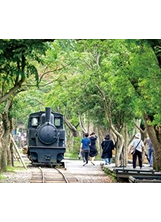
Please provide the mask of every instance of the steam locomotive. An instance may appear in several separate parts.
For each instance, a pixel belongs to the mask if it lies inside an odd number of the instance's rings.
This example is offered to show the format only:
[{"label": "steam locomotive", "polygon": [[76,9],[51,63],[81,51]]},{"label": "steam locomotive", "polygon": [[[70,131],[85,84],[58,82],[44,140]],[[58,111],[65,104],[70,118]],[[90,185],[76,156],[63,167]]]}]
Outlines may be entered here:
[{"label": "steam locomotive", "polygon": [[63,165],[64,167],[64,162],[61,161],[64,159],[64,154],[66,150],[66,146],[65,142],[66,136],[65,131],[63,127],[63,115],[59,113],[51,112],[51,108],[47,107],[45,112],[43,111],[38,112],[30,114],[29,117],[28,121],[27,138],[28,149],[27,154],[28,158],[32,161],[32,165],[51,165],[49,166]]}]

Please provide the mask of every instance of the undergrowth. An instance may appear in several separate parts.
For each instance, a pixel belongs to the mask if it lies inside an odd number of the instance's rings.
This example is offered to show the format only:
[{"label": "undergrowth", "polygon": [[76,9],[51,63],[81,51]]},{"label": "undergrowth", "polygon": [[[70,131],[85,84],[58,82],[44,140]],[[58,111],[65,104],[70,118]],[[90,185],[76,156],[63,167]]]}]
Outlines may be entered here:
[{"label": "undergrowth", "polygon": [[118,182],[117,181],[114,171],[113,173],[110,169],[106,168],[105,167],[104,172],[111,177],[114,182]]}]

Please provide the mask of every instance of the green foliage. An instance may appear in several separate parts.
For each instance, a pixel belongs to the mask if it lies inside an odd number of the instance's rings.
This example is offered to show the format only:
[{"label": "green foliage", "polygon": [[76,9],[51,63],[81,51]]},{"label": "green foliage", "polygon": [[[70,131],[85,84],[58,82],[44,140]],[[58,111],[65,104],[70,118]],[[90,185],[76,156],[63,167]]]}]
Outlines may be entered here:
[{"label": "green foliage", "polygon": [[[19,106],[26,107],[26,112],[43,109],[46,106],[50,106],[53,110],[62,112],[75,126],[78,122],[78,115],[81,114],[86,116],[95,125],[100,125],[106,128],[108,124],[105,117],[104,99],[107,100],[107,104],[111,104],[110,108],[113,124],[119,127],[126,123],[130,126],[133,119],[140,119],[145,111],[155,114],[155,118],[153,123],[160,123],[161,117],[160,111],[161,105],[160,99],[161,91],[160,85],[161,83],[161,75],[157,60],[149,42],[145,40],[126,40],[122,39],[102,40],[88,39],[90,40],[56,40],[48,44],[48,49],[46,55],[40,57],[43,61],[43,65],[39,69],[43,77],[41,80],[40,88],[37,90],[34,89],[24,97],[22,96],[22,100],[18,100]],[[38,77],[36,70],[31,64],[31,69],[28,73],[29,77],[33,73]],[[43,76],[43,67],[45,71]],[[105,97],[103,98],[102,92]],[[20,101],[23,101],[20,105]]]},{"label": "green foliage", "polygon": [[12,95],[17,94],[22,86],[26,79],[33,75],[38,85],[39,81],[37,69],[35,65],[35,62],[41,63],[42,61],[43,55],[45,55],[45,51],[47,50],[47,46],[44,41],[45,40],[39,40],[30,39],[32,40],[24,39],[1,39],[0,42],[0,65],[1,81],[3,96],[10,90],[10,92],[12,88]]},{"label": "green foliage", "polygon": [[[77,115],[80,113],[88,113],[89,118],[93,121],[103,124],[104,120],[104,114],[103,99],[98,89],[98,87],[103,91],[108,102],[111,101],[111,110],[114,123],[118,123],[118,117],[123,122],[130,122],[134,118],[140,118],[147,107],[153,112],[157,103],[154,97],[156,89],[156,83],[155,78],[160,77],[160,69],[158,68],[154,54],[148,44],[141,46],[139,40],[134,41],[122,40],[81,40],[73,44],[75,51],[69,51],[69,47],[67,52],[62,50],[57,52],[56,63],[65,68],[56,73],[58,81],[54,82],[53,87],[48,94],[46,98],[48,106],[61,107],[62,112],[69,116]],[[57,41],[57,48],[61,49],[62,43],[60,48]]]},{"label": "green foliage", "polygon": [[117,182],[116,176],[114,172],[113,172],[108,168],[104,168],[104,171],[107,175],[111,176],[112,180],[115,182]]}]

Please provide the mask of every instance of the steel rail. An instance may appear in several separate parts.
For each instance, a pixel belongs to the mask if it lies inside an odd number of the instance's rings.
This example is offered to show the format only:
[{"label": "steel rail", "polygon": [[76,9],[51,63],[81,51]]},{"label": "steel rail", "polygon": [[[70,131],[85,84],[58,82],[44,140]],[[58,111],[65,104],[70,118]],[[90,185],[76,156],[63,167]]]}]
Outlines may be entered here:
[{"label": "steel rail", "polygon": [[65,175],[57,168],[55,168],[63,177],[66,183],[70,183],[69,182]]},{"label": "steel rail", "polygon": [[44,173],[41,167],[39,167],[40,170],[42,174],[42,183],[45,183],[45,178]]}]

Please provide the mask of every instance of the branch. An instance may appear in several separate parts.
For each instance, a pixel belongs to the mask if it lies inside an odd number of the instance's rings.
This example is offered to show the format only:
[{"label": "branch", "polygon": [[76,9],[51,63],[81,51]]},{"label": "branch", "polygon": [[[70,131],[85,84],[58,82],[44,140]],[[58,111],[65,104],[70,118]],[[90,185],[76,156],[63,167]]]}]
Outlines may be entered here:
[{"label": "branch", "polygon": [[79,120],[80,126],[83,132],[86,133],[87,131],[84,127],[82,119],[80,113],[79,116]]},{"label": "branch", "polygon": [[146,128],[145,130],[143,130],[133,121],[134,124],[140,131],[141,132],[144,134],[146,132]]}]

